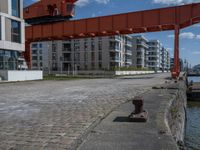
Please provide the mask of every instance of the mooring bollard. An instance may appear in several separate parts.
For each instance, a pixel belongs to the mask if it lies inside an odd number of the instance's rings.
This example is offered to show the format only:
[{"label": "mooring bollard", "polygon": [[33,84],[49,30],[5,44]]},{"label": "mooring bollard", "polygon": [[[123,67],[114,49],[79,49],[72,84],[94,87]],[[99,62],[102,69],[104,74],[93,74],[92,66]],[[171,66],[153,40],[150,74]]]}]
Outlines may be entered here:
[{"label": "mooring bollard", "polygon": [[135,107],[135,108],[134,112],[131,113],[129,117],[130,122],[146,122],[148,118],[148,114],[147,111],[143,110],[144,100],[142,97],[135,97],[132,102]]}]

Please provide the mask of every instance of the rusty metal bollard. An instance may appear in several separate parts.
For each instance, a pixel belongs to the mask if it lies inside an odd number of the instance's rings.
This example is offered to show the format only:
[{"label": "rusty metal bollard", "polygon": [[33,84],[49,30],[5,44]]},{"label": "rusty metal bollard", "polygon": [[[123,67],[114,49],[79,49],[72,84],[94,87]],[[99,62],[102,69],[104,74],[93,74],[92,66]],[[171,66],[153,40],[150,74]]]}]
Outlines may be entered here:
[{"label": "rusty metal bollard", "polygon": [[144,101],[143,97],[135,97],[132,102],[135,107],[135,111],[130,114],[129,117],[129,121],[132,122],[146,122],[148,118],[148,112],[144,110],[143,109]]}]

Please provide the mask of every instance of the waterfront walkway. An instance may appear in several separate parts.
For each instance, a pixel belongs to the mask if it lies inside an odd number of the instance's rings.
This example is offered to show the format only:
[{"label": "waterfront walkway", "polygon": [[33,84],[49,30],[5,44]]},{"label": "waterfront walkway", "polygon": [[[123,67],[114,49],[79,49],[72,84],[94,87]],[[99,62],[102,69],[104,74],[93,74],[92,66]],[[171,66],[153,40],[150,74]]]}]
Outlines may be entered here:
[{"label": "waterfront walkway", "polygon": [[176,92],[176,90],[171,90],[169,95],[169,91],[164,89],[154,89],[142,95],[144,99],[144,107],[148,114],[148,119],[146,123],[130,122],[128,116],[134,111],[134,107],[132,101],[124,104],[111,113],[98,125],[92,130],[87,138],[81,145],[78,150],[179,150],[179,149],[171,134],[170,130],[164,125],[165,119],[166,106],[168,106],[170,101]]},{"label": "waterfront walkway", "polygon": [[[22,150],[54,150],[75,149],[86,137],[90,130],[92,130],[99,122],[103,118],[119,106],[131,99],[135,96],[149,90],[152,86],[165,83],[165,78],[171,75],[166,73],[167,74],[146,75],[140,76],[110,79],[97,79],[68,81],[38,81],[32,82],[10,83],[0,84],[0,149],[3,150],[7,149]],[[130,107],[126,110],[129,111]]]}]

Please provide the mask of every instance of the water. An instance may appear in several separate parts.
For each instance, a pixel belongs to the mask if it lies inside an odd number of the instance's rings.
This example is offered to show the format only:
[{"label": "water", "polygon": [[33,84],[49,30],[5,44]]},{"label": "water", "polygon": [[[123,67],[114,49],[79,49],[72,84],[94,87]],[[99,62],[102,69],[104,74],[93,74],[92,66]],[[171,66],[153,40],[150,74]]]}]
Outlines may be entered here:
[{"label": "water", "polygon": [[188,77],[188,78],[189,83],[192,79],[194,82],[200,82],[200,77]]},{"label": "water", "polygon": [[188,102],[187,115],[187,120],[186,131],[186,135],[185,139],[186,145],[187,146],[189,150],[200,150],[200,102]]},{"label": "water", "polygon": [[[194,102],[188,101],[187,114],[187,118],[186,131],[185,142],[188,149],[189,150],[200,150],[200,101],[198,102]],[[200,82],[200,77],[189,77],[188,79],[189,81],[193,80],[195,82]]]}]

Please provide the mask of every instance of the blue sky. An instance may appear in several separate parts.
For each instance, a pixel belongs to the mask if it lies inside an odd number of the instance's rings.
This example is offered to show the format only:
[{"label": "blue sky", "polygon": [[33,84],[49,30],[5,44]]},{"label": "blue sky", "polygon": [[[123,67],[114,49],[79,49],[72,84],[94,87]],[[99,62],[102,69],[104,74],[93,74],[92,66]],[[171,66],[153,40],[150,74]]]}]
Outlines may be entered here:
[{"label": "blue sky", "polygon": [[[174,5],[179,5],[187,3],[198,2],[200,2],[200,0],[79,0],[77,4],[76,11],[76,16],[74,19],[86,18],[98,16],[114,14],[121,13],[136,11],[157,8],[166,7]],[[181,30],[180,39],[180,50],[181,58],[186,59],[193,65],[198,64],[200,64],[200,24],[196,24],[196,25]],[[169,31],[165,32],[161,32],[149,33],[142,34],[149,39],[157,39],[161,41],[166,48],[169,48],[171,56],[173,56],[173,46],[174,40],[173,35],[173,31]],[[25,5],[28,5],[37,0],[24,0]]]}]

